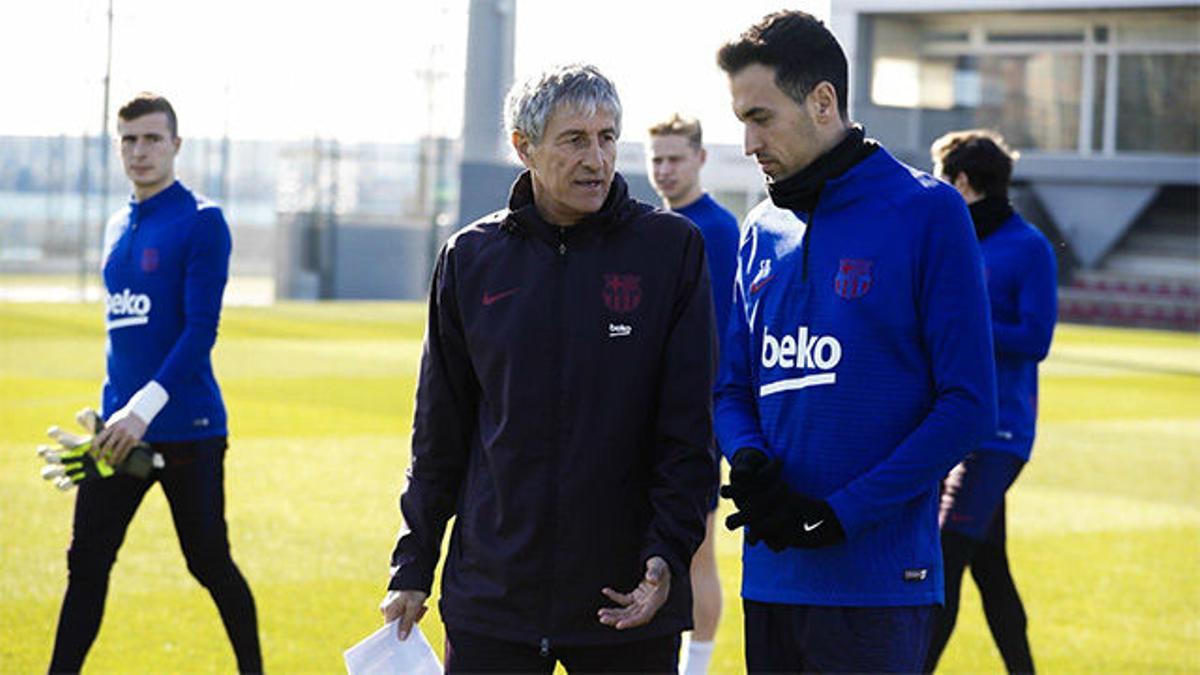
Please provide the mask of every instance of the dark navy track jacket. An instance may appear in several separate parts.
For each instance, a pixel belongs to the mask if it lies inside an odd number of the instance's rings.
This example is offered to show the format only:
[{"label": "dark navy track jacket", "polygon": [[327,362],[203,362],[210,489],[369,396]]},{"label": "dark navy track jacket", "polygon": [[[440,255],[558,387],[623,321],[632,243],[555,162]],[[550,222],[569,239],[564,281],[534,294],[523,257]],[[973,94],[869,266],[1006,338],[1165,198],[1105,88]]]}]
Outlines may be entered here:
[{"label": "dark navy track jacket", "polygon": [[[392,589],[430,589],[447,520],[456,516],[443,573],[440,611],[449,628],[516,642],[555,646],[626,642],[685,630],[691,623],[689,564],[703,537],[706,512],[717,483],[716,465],[709,451],[715,342],[712,298],[702,236],[688,220],[631,199],[619,173],[600,212],[566,228],[545,224],[533,205],[529,173],[515,182],[508,207],[459,230],[440,251],[433,281],[417,392],[409,483],[400,501],[405,524],[393,555]],[[641,581],[647,558],[664,557],[672,570],[671,596],[649,625],[621,632],[597,622],[597,609],[612,604],[600,592],[606,586],[626,593]]]}]

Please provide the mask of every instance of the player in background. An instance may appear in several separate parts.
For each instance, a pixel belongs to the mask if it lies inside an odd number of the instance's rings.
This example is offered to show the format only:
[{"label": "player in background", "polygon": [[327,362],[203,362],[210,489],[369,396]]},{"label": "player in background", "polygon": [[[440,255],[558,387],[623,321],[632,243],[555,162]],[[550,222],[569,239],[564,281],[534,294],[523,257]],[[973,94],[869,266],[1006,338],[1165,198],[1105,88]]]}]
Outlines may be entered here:
[{"label": "player in background", "polygon": [[945,478],[941,503],[940,520],[946,583],[946,604],[936,613],[926,671],[933,672],[956,623],[963,570],[969,565],[981,597],[988,625],[1009,673],[1033,673],[1034,666],[1027,636],[1025,611],[1011,574],[1006,549],[1005,494],[1029,459],[1035,435],[1038,387],[1038,363],[1048,355],[1057,315],[1057,272],[1053,248],[1045,236],[1015,211],[1007,197],[1016,154],[998,133],[982,130],[950,132],[935,141],[930,149],[936,175],[953,185],[967,202],[984,257],[995,351],[999,413],[998,426]]},{"label": "player in background", "polygon": [[801,11],[771,13],[718,51],[718,62],[729,78],[733,111],[744,126],[745,153],[754,156],[767,178],[768,199],[750,212],[740,248],[734,305],[722,349],[715,422],[721,449],[731,461],[730,483],[721,490],[738,508],[725,525],[745,528],[743,587],[747,671],[916,672],[924,666],[933,609],[944,600],[937,518],[938,483],[995,425],[995,377],[982,260],[965,203],[951,187],[898,161],[847,119],[847,60],[835,37],[819,20]]},{"label": "player in background", "polygon": [[[650,178],[665,207],[685,216],[695,224],[704,237],[712,285],[718,338],[727,324],[731,304],[739,234],[737,219],[701,187],[700,172],[706,160],[700,121],[676,114],[649,128],[647,150]],[[686,675],[701,675],[707,672],[712,655],[722,607],[722,598],[715,549],[714,536],[717,501],[715,492],[706,523],[705,537],[691,564],[694,627],[680,669]],[[719,452],[714,445],[714,456],[719,458]]]},{"label": "player in background", "polygon": [[140,441],[165,458],[165,465],[143,480],[124,473],[78,486],[68,559],[68,584],[60,613],[50,672],[79,672],[100,627],[111,570],[129,524],[147,491],[158,482],[167,498],[188,569],[213,596],[242,672],[262,672],[255,604],[248,585],[231,558],[226,526],[223,483],[227,428],[225,408],[209,357],[215,341],[231,251],[231,233],[218,206],[195,194],[175,178],[174,162],[181,145],[175,112],[166,98],[143,92],[119,109],[117,129],[123,166],[134,190],[130,203],[108,220],[102,272],[106,288],[107,370],[102,393],[102,413],[107,425],[93,440],[99,459],[118,466]]}]

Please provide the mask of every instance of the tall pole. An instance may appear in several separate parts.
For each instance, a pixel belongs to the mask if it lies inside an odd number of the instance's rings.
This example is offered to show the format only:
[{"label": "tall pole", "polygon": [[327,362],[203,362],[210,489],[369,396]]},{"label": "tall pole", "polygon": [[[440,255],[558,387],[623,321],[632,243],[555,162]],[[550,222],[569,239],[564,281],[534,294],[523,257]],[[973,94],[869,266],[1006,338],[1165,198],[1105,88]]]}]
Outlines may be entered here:
[{"label": "tall pole", "polygon": [[86,291],[88,271],[88,224],[92,215],[89,209],[90,177],[89,166],[90,162],[89,143],[89,135],[85,129],[81,141],[81,172],[79,179],[81,198],[81,210],[79,220],[79,298],[81,302],[86,300]]},{"label": "tall pole", "polygon": [[505,199],[512,181],[519,173],[507,160],[508,144],[504,133],[503,110],[505,95],[513,80],[516,0],[470,0],[462,139],[462,155],[459,171],[459,222],[465,224],[495,209],[495,205]]},{"label": "tall pole", "polygon": [[[110,178],[109,153],[111,144],[109,132],[109,107],[112,63],[113,9],[113,0],[109,0],[107,16],[107,43],[106,66],[103,84],[103,103],[100,153],[101,173],[100,206],[102,229],[108,218],[108,198]],[[98,239],[101,249],[104,244],[103,228]],[[102,262],[104,251],[99,249],[97,259]]]},{"label": "tall pole", "polygon": [[229,108],[230,86],[228,78],[224,88],[224,125],[220,151],[219,200],[227,210],[231,207],[229,203],[231,199],[229,194],[230,186],[229,174],[230,170],[230,156],[231,146],[229,130]]}]

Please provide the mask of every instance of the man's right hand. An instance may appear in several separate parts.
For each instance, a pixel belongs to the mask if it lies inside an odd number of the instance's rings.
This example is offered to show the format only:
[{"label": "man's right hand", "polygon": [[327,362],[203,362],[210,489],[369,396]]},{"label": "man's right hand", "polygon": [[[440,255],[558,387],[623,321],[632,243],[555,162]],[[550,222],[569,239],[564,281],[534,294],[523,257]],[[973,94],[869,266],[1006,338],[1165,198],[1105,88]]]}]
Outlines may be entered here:
[{"label": "man's right hand", "polygon": [[770,510],[786,490],[782,475],[782,461],[777,458],[769,458],[763,451],[747,447],[738,450],[731,459],[730,484],[720,487],[720,497],[732,500],[741,514],[738,519],[731,516],[726,519],[726,527],[731,530],[741,526],[746,521],[758,520]]},{"label": "man's right hand", "polygon": [[397,638],[402,641],[407,639],[413,625],[421,620],[427,609],[425,603],[429,596],[427,592],[416,590],[405,590],[397,591],[393,590],[388,592],[379,607],[387,623],[397,619]]}]

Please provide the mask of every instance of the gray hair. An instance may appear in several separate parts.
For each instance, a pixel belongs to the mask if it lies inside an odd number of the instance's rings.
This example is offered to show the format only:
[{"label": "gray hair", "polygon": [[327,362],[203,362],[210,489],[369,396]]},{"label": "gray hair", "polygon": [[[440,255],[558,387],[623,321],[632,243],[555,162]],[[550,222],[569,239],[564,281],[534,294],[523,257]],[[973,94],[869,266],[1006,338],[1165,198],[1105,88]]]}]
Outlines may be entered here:
[{"label": "gray hair", "polygon": [[571,64],[550,68],[513,86],[507,95],[505,105],[505,118],[509,133],[518,131],[536,145],[540,143],[549,118],[561,106],[565,105],[590,116],[600,107],[614,115],[618,137],[621,130],[621,104],[614,84],[594,66],[589,64]]}]

